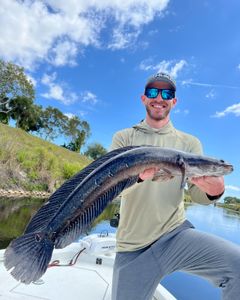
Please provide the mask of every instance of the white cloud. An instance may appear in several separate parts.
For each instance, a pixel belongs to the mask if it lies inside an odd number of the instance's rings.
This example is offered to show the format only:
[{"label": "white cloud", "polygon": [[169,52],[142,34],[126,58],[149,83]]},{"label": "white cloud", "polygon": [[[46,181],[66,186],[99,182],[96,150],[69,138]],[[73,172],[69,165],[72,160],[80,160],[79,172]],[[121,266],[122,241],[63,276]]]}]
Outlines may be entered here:
[{"label": "white cloud", "polygon": [[215,93],[214,89],[212,89],[206,94],[206,98],[210,99],[214,99],[216,97],[216,93]]},{"label": "white cloud", "polygon": [[154,30],[150,30],[148,33],[148,35],[153,36],[159,33],[159,30],[157,29],[152,29]]},{"label": "white cloud", "polygon": [[216,88],[225,88],[236,89],[240,89],[240,87],[239,86],[235,86],[219,84],[204,83],[200,82],[196,82],[191,79],[186,79],[188,80],[184,80],[180,83],[183,85],[190,86],[188,85],[197,86],[203,87]]},{"label": "white cloud", "polygon": [[238,104],[233,104],[233,105],[228,107],[224,110],[221,112],[216,112],[214,116],[213,114],[213,117],[220,118],[220,117],[224,117],[228,114],[233,114],[237,117],[239,117],[240,115],[240,103],[236,103]]},{"label": "white cloud", "polygon": [[225,189],[230,190],[231,190],[235,191],[240,192],[240,187],[231,185],[227,185],[226,184]]},{"label": "white cloud", "polygon": [[151,59],[152,58],[145,60],[140,63],[139,67],[141,70],[148,71],[161,72],[165,72],[171,75],[172,77],[177,78],[178,74],[183,68],[183,67],[187,65],[187,63],[185,60],[181,60],[177,62],[172,60],[168,61],[164,60],[156,64],[153,64]]},{"label": "white cloud", "polygon": [[169,30],[169,32],[174,33],[176,33],[183,29],[183,26],[181,25],[179,25]]},{"label": "white cloud", "polygon": [[37,85],[37,80],[31,75],[27,73],[26,72],[26,76],[29,81],[31,81],[31,82],[35,88]]},{"label": "white cloud", "polygon": [[65,83],[56,83],[56,77],[57,77],[56,73],[54,73],[50,75],[46,74],[43,75],[41,82],[49,88],[47,89],[49,89],[47,93],[43,93],[42,96],[49,99],[54,99],[59,101],[67,105],[71,104],[77,101],[78,97],[74,92],[69,91]]},{"label": "white cloud", "polygon": [[113,37],[111,43],[107,47],[113,50],[122,49],[129,47],[130,45],[134,45],[137,38],[140,33],[140,31],[130,32],[125,32],[120,28],[116,28],[118,29],[114,29],[113,33]]},{"label": "white cloud", "polygon": [[68,117],[70,119],[71,119],[77,115],[70,113],[64,113],[64,115]]},{"label": "white cloud", "polygon": [[240,71],[240,63],[237,67]]},{"label": "white cloud", "polygon": [[[177,77],[177,73],[182,70],[182,69],[186,64],[187,66],[187,62],[184,60],[180,60],[180,61],[176,63],[176,64],[171,67],[170,72],[171,75],[176,78]],[[160,69],[159,71],[161,71]]]},{"label": "white cloud", "polygon": [[71,65],[75,65],[75,59],[78,53],[76,43],[71,42],[66,40],[67,41],[58,41],[54,47],[52,49],[52,54],[50,59],[49,60],[53,65],[58,66],[62,66],[67,64]]},{"label": "white cloud", "polygon": [[173,113],[174,112],[176,114],[188,115],[189,114],[189,110],[187,109],[182,110],[178,109],[174,109]]},{"label": "white cloud", "polygon": [[85,103],[96,104],[98,101],[97,96],[93,93],[89,91],[86,91],[82,93],[82,102]]},{"label": "white cloud", "polygon": [[85,118],[84,117],[89,113],[86,111],[81,110],[79,111],[78,112],[78,113],[80,116],[81,117]]},{"label": "white cloud", "polygon": [[[90,104],[92,106],[99,102],[99,101],[96,95],[90,91],[85,91],[78,95],[70,90],[66,83],[64,82],[57,82],[57,73],[55,72],[51,74],[44,74],[41,80],[41,83],[47,87],[48,91],[47,92],[42,94],[41,96],[48,99],[54,99],[59,101],[67,105],[71,104],[77,101],[84,103]],[[70,117],[72,117],[71,113],[64,114]],[[80,112],[81,116],[82,115],[86,114],[86,112]]]},{"label": "white cloud", "polygon": [[64,113],[64,115],[68,117],[70,119],[71,119],[77,116],[80,116],[80,118],[84,118],[88,113],[87,111],[78,110],[76,114],[70,113]]},{"label": "white cloud", "polygon": [[56,78],[56,74],[57,75],[55,71],[52,75],[44,74],[42,78],[41,82],[46,85],[50,85]]},{"label": "white cloud", "polygon": [[[96,47],[103,46],[114,50],[124,48],[133,43],[141,31],[142,26],[146,25],[156,17],[163,16],[164,13],[170,0],[100,0],[77,1],[75,0],[44,0],[40,1],[36,0],[28,0],[24,1],[12,0],[2,0],[0,7],[0,55],[3,59],[13,61],[22,65],[26,68],[30,69],[34,67],[36,63],[46,61],[58,66],[68,64],[74,64],[78,52],[90,45]],[[108,27],[108,31],[104,30]]]}]

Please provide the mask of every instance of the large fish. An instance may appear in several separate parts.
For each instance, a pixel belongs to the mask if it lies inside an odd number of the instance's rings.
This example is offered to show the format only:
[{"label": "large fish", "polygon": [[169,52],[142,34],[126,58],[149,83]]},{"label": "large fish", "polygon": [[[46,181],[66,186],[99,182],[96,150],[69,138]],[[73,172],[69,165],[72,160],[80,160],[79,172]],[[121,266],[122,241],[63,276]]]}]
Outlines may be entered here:
[{"label": "large fish", "polygon": [[61,186],[39,210],[29,223],[23,235],[11,242],[5,252],[4,263],[7,269],[12,269],[11,274],[15,279],[28,284],[37,280],[44,274],[48,266],[54,248],[62,248],[68,245],[77,239],[81,233],[85,232],[94,219],[103,211],[107,204],[124,190],[137,182],[140,173],[148,168],[156,167],[160,170],[156,174],[154,180],[162,180],[169,179],[175,176],[181,176],[181,186],[178,188],[183,188],[187,179],[191,177],[196,177],[205,175],[210,176],[221,176],[230,173],[234,168],[225,161],[166,148],[162,148],[153,146],[131,146],[118,149],[110,152],[93,162]]}]

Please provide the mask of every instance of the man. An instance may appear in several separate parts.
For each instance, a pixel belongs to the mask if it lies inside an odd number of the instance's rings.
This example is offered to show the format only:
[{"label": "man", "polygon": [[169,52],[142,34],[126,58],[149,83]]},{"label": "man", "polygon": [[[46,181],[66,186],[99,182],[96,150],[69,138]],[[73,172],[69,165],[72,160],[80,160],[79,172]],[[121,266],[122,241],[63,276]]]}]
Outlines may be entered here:
[{"label": "man", "polygon": [[[186,220],[183,200],[184,192],[179,189],[181,178],[175,178],[160,183],[151,181],[156,169],[152,168],[140,173],[138,183],[123,192],[120,211],[120,219],[117,234],[117,252],[115,261],[113,277],[112,300],[148,300],[152,299],[155,289],[162,278],[166,275],[175,271],[180,270],[202,276],[210,281],[216,286],[221,287],[224,300],[228,299],[235,300],[240,299],[240,247],[217,237],[197,231],[190,222]],[[111,149],[132,145],[151,145],[172,148],[202,155],[202,147],[200,142],[196,137],[175,129],[170,120],[170,112],[177,102],[175,95],[176,89],[176,83],[168,74],[158,73],[148,79],[141,99],[146,108],[146,119],[131,128],[127,128],[116,133],[113,138]],[[193,201],[203,204],[211,204],[215,200],[219,199],[224,192],[224,177],[213,177],[205,176],[198,178],[190,178],[188,182],[188,189]]]}]

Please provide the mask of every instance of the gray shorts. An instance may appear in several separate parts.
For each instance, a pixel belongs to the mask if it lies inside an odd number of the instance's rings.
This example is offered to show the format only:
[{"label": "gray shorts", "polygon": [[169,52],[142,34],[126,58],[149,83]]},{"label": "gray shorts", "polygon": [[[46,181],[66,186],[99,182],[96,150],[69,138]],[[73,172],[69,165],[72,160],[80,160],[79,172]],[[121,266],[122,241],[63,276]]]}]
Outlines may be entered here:
[{"label": "gray shorts", "polygon": [[219,237],[196,230],[189,221],[185,221],[183,224],[171,232],[163,236],[153,244],[143,249],[132,252],[118,252],[116,256],[114,267],[112,289],[112,300],[151,300],[155,290],[161,279],[166,275],[176,271],[185,271],[203,277],[211,282],[216,286],[222,289],[222,299],[227,300],[240,300],[240,247]]}]

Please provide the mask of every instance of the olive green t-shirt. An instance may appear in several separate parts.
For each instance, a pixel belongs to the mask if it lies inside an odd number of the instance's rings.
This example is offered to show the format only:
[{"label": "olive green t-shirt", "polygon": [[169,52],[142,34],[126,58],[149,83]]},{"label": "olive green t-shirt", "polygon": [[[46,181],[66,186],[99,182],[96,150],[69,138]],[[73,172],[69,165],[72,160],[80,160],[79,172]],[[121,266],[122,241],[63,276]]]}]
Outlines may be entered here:
[{"label": "olive green t-shirt", "polygon": [[[183,198],[185,192],[180,188],[181,178],[176,177],[170,180],[162,182],[154,182],[150,180],[145,180],[144,182],[138,183],[127,189],[122,194],[121,201],[119,226],[117,232],[117,251],[134,251],[143,248],[152,243],[164,234],[171,231],[181,224],[186,219],[185,215]],[[152,128],[144,121],[143,121],[132,128],[128,128],[120,131],[115,134],[112,141],[111,150],[126,146],[135,145],[151,145],[176,149],[197,154],[202,154],[202,147],[200,142],[196,137],[180,131],[174,128],[171,122],[159,129]],[[208,199],[207,195],[193,184],[188,184],[188,190],[193,201],[204,204],[209,204],[213,202]]]}]

